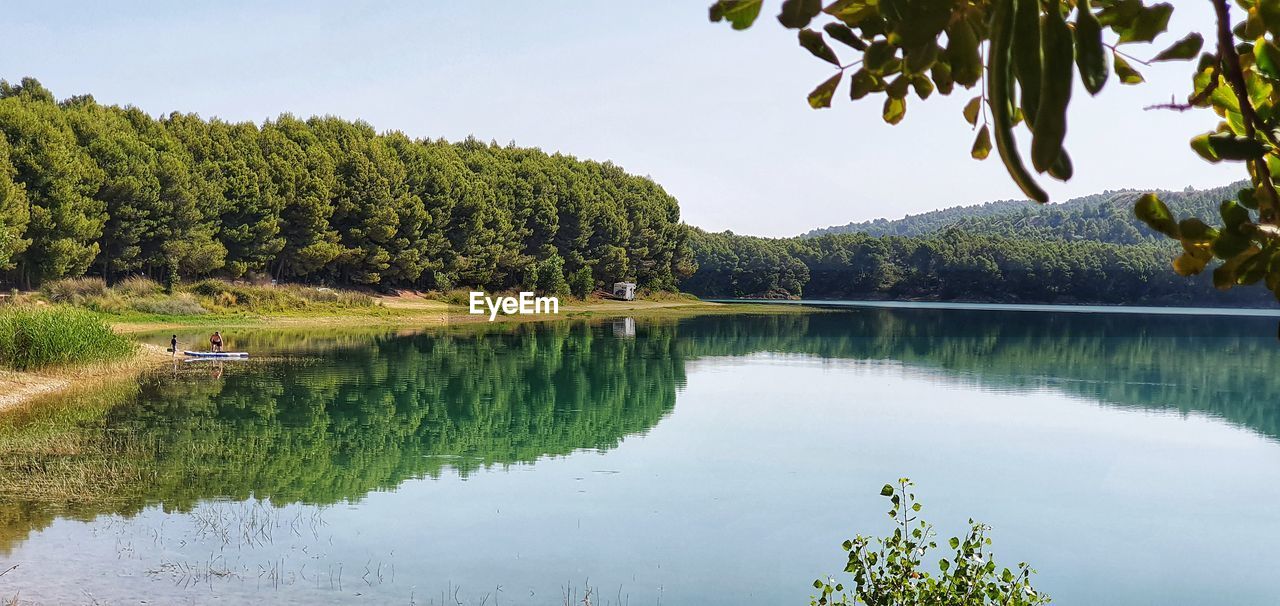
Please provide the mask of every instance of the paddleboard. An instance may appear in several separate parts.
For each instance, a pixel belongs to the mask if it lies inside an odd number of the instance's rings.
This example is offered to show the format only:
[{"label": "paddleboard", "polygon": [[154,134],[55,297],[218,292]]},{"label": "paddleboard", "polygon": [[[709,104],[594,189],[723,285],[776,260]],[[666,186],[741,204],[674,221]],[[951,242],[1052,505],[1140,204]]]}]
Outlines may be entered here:
[{"label": "paddleboard", "polygon": [[246,352],[205,352],[183,351],[184,355],[192,357],[203,358],[247,358],[249,354]]}]

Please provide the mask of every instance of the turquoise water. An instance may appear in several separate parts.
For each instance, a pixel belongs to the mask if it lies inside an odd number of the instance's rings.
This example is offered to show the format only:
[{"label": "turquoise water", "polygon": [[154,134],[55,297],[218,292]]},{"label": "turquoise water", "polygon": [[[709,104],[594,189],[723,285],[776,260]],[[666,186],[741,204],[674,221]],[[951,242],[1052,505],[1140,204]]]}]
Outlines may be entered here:
[{"label": "turquoise water", "polygon": [[35,488],[98,469],[92,454],[116,460],[121,481],[86,484],[112,498],[76,503],[26,494],[0,496],[0,571],[0,594],[41,603],[274,603],[559,604],[593,590],[592,604],[807,604],[812,581],[844,567],[839,543],[852,535],[890,532],[879,487],[903,475],[916,480],[926,516],[947,535],[960,532],[969,516],[992,525],[998,562],[1029,561],[1039,572],[1036,585],[1062,604],[1272,604],[1280,594],[1270,579],[1280,546],[1280,351],[1272,318],[861,308],[812,314],[709,316],[677,321],[608,321],[496,327],[411,335],[273,334],[241,336],[243,348],[264,354],[256,362],[184,364],[155,373],[118,397],[99,418],[80,421],[75,452],[33,455],[12,446],[0,456],[0,470]]}]

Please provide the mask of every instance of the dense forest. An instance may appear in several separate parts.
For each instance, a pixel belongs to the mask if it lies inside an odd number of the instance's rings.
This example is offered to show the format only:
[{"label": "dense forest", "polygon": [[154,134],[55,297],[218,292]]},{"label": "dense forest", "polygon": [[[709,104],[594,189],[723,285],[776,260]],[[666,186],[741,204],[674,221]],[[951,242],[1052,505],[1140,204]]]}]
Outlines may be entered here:
[{"label": "dense forest", "polygon": [[[581,292],[622,279],[656,290],[683,289],[701,296],[974,300],[1016,302],[1271,305],[1270,296],[1245,289],[1224,293],[1213,291],[1207,276],[1182,279],[1169,268],[1177,245],[1160,237],[1132,216],[1133,191],[1113,191],[1046,207],[1012,200],[819,230],[797,238],[771,239],[703,232],[681,223],[677,201],[649,178],[630,175],[612,164],[475,141],[414,140],[398,132],[379,133],[367,124],[326,117],[299,119],[286,114],[262,124],[232,123],[178,112],[156,118],[136,108],[100,104],[88,95],[59,100],[29,77],[16,84],[0,81],[0,284],[30,288],[61,278],[93,275],[114,282],[139,273],[168,282],[216,277],[428,290],[475,287],[497,290],[519,287]],[[1162,193],[1173,210],[1209,219],[1235,188]]]},{"label": "dense forest", "polygon": [[[691,239],[699,270],[682,285],[692,293],[715,297],[802,297],[814,299],[921,299],[1000,302],[1274,306],[1270,293],[1240,289],[1224,292],[1214,290],[1208,275],[1185,279],[1173,273],[1170,263],[1180,253],[1177,244],[1152,231],[1133,216],[1134,191],[1112,191],[1051,206],[1009,201],[935,211],[895,221],[882,220],[823,229],[795,238],[772,239],[696,231]],[[1221,201],[1235,196],[1236,186],[1162,193],[1162,198],[1178,212],[1206,218],[1216,214]]]},{"label": "dense forest", "polygon": [[514,146],[412,139],[398,132],[378,133],[368,124],[324,116],[302,120],[287,114],[261,124],[227,122],[179,112],[155,118],[136,108],[102,105],[86,94],[59,101],[37,81],[28,77],[17,84],[0,81],[0,284],[30,287],[61,278],[97,274],[109,282],[140,273],[162,279],[267,277],[288,281],[440,290],[466,286],[502,289],[527,284],[602,284],[626,278],[653,289],[673,289],[693,268],[677,201],[650,179],[627,174],[617,166]]}]

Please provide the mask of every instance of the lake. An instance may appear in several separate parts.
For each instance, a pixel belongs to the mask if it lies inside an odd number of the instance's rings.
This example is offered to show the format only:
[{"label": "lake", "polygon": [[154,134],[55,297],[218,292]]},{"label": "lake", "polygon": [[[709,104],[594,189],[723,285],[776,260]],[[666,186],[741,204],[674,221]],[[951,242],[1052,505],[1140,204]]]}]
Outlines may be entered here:
[{"label": "lake", "polygon": [[1274,318],[949,309],[854,308],[816,313],[713,315],[683,319],[595,320],[465,327],[415,334],[266,332],[230,336],[233,347],[264,354],[247,362],[181,364],[15,416],[0,431],[0,572],[0,597],[40,603],[222,603],[560,604],[593,590],[592,604],[807,604],[814,579],[843,569],[846,537],[892,532],[879,486],[906,475],[944,538],[961,533],[970,517],[991,525],[997,563],[1031,562],[1037,585],[1059,604],[1275,604],[1280,596],[1273,579],[1280,552],[1280,354]]}]

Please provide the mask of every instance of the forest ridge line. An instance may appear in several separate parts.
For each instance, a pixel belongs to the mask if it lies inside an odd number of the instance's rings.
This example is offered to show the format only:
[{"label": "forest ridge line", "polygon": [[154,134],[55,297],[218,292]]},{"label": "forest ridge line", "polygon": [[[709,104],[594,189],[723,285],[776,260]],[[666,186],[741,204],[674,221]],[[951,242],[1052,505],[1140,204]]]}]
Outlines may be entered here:
[{"label": "forest ridge line", "polygon": [[[684,290],[707,297],[798,297],[1222,305],[1270,305],[1270,296],[1215,292],[1205,279],[1184,279],[1167,270],[1177,245],[1162,240],[1132,216],[1132,191],[1109,192],[1045,207],[1011,201],[935,211],[895,221],[876,221],[818,230],[801,237],[780,239],[708,233],[681,222],[678,202],[651,179],[628,174],[616,165],[508,145],[417,139],[334,117],[296,118],[287,114],[261,124],[231,123],[178,112],[155,118],[136,108],[100,104],[86,94],[59,101],[36,80],[0,86],[0,282],[29,288],[64,278],[98,275],[111,282],[140,273],[169,283],[211,277],[260,277],[302,283],[444,291],[465,286],[498,291],[534,285],[551,295],[632,280],[651,290]],[[1210,217],[1230,187],[1169,193],[1168,203],[1183,212]]]},{"label": "forest ridge line", "polygon": [[[676,200],[650,179],[629,174],[616,166],[538,150],[478,142],[412,139],[398,132],[378,133],[366,123],[330,117],[296,118],[287,114],[261,124],[228,122],[175,112],[157,119],[136,108],[100,104],[86,94],[59,101],[35,79],[25,77],[18,85],[0,81],[0,266],[9,283],[29,287],[64,278],[95,274],[110,281],[139,273],[173,282],[211,276],[237,278],[259,275],[290,281],[428,290],[469,286],[500,290],[535,281],[562,284],[567,276],[602,284],[631,279],[651,289],[675,290],[679,278],[692,273],[691,256]],[[536,276],[556,271],[560,281]]]}]

